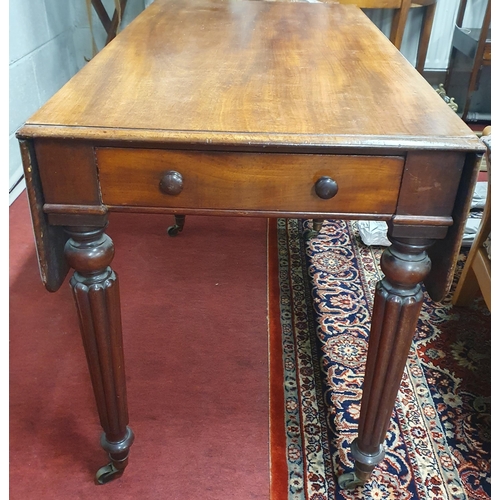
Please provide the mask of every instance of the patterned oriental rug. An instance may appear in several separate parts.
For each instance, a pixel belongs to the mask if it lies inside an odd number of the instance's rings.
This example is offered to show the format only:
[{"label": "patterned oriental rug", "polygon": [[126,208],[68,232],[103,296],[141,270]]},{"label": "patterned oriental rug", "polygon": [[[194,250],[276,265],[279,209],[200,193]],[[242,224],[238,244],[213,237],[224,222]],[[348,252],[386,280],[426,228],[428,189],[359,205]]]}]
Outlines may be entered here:
[{"label": "patterned oriental rug", "polygon": [[[383,248],[365,246],[359,237],[356,222],[326,221],[318,236],[307,239],[312,221],[278,219],[277,224],[270,220],[269,249],[269,275],[271,406],[271,500],[389,499],[482,499],[491,497],[490,450],[490,314],[480,298],[470,308],[453,308],[449,297],[441,303],[434,303],[426,296],[386,440],[386,458],[376,468],[369,482],[353,490],[339,490],[335,477],[354,468],[348,447],[356,436],[369,331],[369,321],[375,285],[382,275],[378,265]],[[466,257],[462,255],[457,270],[456,280]]]}]

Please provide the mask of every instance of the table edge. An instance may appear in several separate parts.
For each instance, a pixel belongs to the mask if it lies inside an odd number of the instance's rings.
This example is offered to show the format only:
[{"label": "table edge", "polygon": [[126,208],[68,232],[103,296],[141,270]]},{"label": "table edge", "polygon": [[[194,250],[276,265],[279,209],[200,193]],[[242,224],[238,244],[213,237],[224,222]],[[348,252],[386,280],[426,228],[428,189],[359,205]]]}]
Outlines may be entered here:
[{"label": "table edge", "polygon": [[228,131],[166,130],[63,126],[27,123],[15,134],[18,139],[34,139],[38,138],[95,141],[122,141],[127,142],[161,144],[165,146],[181,144],[195,145],[202,149],[210,149],[227,146],[236,147],[263,148],[267,147],[314,148],[326,147],[354,149],[375,148],[402,150],[444,150],[485,152],[485,146],[473,132],[468,136],[389,136],[379,135],[272,133]]}]

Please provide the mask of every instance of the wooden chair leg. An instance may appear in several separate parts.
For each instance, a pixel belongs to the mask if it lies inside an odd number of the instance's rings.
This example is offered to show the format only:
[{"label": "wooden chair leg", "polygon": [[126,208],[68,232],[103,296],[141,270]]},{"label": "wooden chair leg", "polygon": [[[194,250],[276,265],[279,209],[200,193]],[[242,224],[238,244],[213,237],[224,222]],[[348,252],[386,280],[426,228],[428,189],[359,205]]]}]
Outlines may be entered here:
[{"label": "wooden chair leg", "polygon": [[401,8],[396,10],[393,19],[391,28],[390,39],[394,46],[399,50],[400,50],[407,20],[409,11],[411,4],[411,0],[403,0],[402,3]]},{"label": "wooden chair leg", "polygon": [[115,38],[126,6],[127,0],[120,0],[119,7],[119,13],[115,7],[115,9],[111,20],[108,14],[102,3],[102,0],[90,0],[92,5],[102,24],[106,32],[107,36],[105,44],[106,45]]},{"label": "wooden chair leg", "polygon": [[417,59],[416,69],[422,74],[423,73],[430,40],[431,33],[436,9],[436,2],[427,6],[422,7],[425,9],[424,14],[424,18],[422,24],[418,50]]},{"label": "wooden chair leg", "polygon": [[116,37],[119,26],[126,6],[127,0],[120,0],[120,13],[115,8],[111,22],[110,30],[107,32],[106,45],[112,40]]},{"label": "wooden chair leg", "polygon": [[454,293],[452,300],[453,305],[459,306],[468,306],[473,300],[473,299],[479,295],[479,284],[473,271],[471,263],[471,259],[468,259],[462,273]]}]

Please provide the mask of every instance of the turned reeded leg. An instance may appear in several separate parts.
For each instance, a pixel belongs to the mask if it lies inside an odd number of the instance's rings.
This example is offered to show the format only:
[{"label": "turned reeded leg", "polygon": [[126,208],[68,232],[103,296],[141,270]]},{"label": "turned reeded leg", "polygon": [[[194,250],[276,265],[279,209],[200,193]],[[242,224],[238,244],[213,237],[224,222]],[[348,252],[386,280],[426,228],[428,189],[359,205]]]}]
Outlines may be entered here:
[{"label": "turned reeded leg", "polygon": [[65,255],[69,264],[75,271],[70,283],[72,288],[80,322],[81,333],[89,369],[101,425],[104,431],[101,438],[101,445],[109,455],[110,463],[99,470],[96,475],[96,483],[103,484],[121,476],[128,462],[129,449],[134,439],[134,434],[128,426],[128,417],[122,339],[119,291],[117,276],[109,266],[114,256],[114,247],[110,238],[104,234],[104,228],[71,227],[66,229],[70,237],[66,244]]},{"label": "turned reeded leg", "polygon": [[427,248],[432,244],[431,240],[392,239],[392,246],[385,250],[381,259],[381,269],[386,277],[377,284],[370,334],[357,439],[352,443],[351,452],[355,462],[355,472],[343,474],[339,478],[339,487],[344,488],[352,488],[367,481],[376,465],[383,460],[385,451],[383,445],[413,337],[423,300],[423,293],[420,284],[430,270],[431,264],[426,252]]},{"label": "turned reeded leg", "polygon": [[177,214],[173,217],[175,217],[175,224],[167,229],[167,233],[168,235],[173,237],[177,235],[181,232],[182,232],[185,222],[186,215],[177,215]]}]

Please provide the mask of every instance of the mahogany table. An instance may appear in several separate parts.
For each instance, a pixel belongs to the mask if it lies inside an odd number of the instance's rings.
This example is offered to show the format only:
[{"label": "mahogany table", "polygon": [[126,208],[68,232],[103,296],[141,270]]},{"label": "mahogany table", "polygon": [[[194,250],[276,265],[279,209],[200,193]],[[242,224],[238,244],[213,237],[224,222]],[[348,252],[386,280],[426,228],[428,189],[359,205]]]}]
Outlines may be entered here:
[{"label": "mahogany table", "polygon": [[449,286],[483,145],[428,84],[357,7],[336,4],[201,0],[156,0],[36,113],[18,133],[21,147],[42,280],[49,291],[57,291],[71,267],[74,271],[71,282],[103,434],[101,442],[111,461],[97,472],[97,483],[104,483],[124,473],[134,436],[128,421],[117,274],[109,267],[114,253],[113,243],[105,233],[108,211],[122,211],[188,214],[310,218],[373,219],[387,221],[392,245],[383,254],[381,264],[385,277],[377,286],[368,350],[358,435],[351,448],[356,470],[339,477],[340,487],[352,487],[367,480],[376,464],[384,459],[383,443],[422,302],[422,280],[432,298],[440,301]]}]

